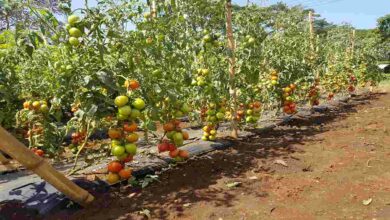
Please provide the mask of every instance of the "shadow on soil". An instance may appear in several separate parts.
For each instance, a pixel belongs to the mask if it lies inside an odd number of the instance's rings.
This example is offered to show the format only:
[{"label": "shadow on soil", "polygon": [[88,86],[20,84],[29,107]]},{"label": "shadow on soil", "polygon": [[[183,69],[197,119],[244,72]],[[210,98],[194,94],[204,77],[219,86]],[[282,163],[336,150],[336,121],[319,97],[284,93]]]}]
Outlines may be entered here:
[{"label": "shadow on soil", "polygon": [[[243,183],[240,187],[240,191],[259,197],[267,197],[267,192],[253,192],[247,184],[259,184],[258,181],[248,181],[241,176],[247,172],[260,173],[272,173],[279,169],[269,165],[269,161],[273,161],[277,158],[287,158],[291,159],[290,154],[297,152],[304,152],[303,147],[298,147],[311,140],[313,136],[331,129],[331,126],[325,126],[336,120],[340,120],[357,111],[357,106],[367,104],[384,94],[372,94],[361,97],[356,97],[349,102],[344,104],[337,109],[331,110],[323,114],[315,113],[309,118],[295,118],[287,124],[278,127],[272,130],[258,134],[236,141],[234,145],[226,150],[214,152],[200,157],[194,158],[185,163],[168,170],[160,175],[160,182],[155,183],[144,189],[125,189],[114,188],[111,193],[100,196],[95,204],[74,214],[64,213],[58,213],[54,216],[47,217],[47,219],[104,219],[129,218],[128,214],[137,212],[147,209],[151,211],[153,218],[160,219],[167,219],[173,209],[179,218],[183,210],[183,204],[189,203],[193,204],[202,201],[212,202],[216,206],[222,206],[227,207],[232,206],[237,194],[232,190],[214,185],[221,184],[220,179],[226,177]],[[286,169],[297,169],[290,166]],[[134,196],[128,196],[135,192]],[[302,167],[298,169],[305,171]]]}]

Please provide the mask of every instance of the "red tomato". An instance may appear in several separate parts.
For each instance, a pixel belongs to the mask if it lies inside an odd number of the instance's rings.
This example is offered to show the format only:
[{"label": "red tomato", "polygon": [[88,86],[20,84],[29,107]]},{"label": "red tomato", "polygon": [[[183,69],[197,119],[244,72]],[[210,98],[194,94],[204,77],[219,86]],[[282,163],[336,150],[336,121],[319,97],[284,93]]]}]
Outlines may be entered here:
[{"label": "red tomato", "polygon": [[177,148],[176,150],[170,151],[169,154],[170,157],[173,158],[177,157],[179,155],[179,151]]},{"label": "red tomato", "polygon": [[159,153],[163,152],[168,151],[169,147],[169,144],[167,143],[161,143],[158,145],[158,149]]}]

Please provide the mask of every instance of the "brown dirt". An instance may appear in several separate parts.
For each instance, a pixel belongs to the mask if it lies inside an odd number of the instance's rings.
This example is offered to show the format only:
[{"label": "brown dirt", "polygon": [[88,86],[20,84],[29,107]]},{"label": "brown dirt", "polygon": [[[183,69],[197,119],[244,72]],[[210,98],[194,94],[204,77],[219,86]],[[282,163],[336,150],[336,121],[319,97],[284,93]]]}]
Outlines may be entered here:
[{"label": "brown dirt", "polygon": [[[282,126],[273,131],[236,142],[235,146],[223,151],[217,151],[202,157],[192,159],[185,164],[173,168],[160,175],[160,182],[153,184],[142,190],[126,189],[122,187],[120,192],[116,189],[107,195],[100,197],[95,205],[70,216],[51,215],[50,219],[142,219],[147,218],[139,212],[148,209],[152,219],[215,219],[219,220],[258,219],[374,219],[381,220],[390,219],[390,94],[376,94],[367,99],[371,103],[355,106],[347,106],[342,110],[333,114],[320,115],[309,121],[295,120],[292,126]],[[229,188],[225,185],[232,182],[242,182],[238,187]],[[275,160],[283,160],[288,166],[275,163]],[[363,200],[373,199],[369,205],[364,205]]]}]

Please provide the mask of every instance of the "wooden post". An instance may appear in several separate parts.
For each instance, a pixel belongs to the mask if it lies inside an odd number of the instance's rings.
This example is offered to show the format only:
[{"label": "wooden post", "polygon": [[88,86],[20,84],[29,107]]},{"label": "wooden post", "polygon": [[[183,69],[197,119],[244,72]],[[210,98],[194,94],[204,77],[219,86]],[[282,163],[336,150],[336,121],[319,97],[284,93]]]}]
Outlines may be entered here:
[{"label": "wooden post", "polygon": [[4,165],[8,164],[9,162],[9,161],[0,151],[0,163]]},{"label": "wooden post", "polygon": [[233,102],[233,109],[232,107],[233,113],[232,111],[233,118],[231,122],[231,126],[232,130],[231,136],[234,138],[238,138],[238,130],[236,121],[237,115],[237,105],[238,107],[237,99],[237,95],[235,85],[235,66],[236,62],[235,57],[235,43],[233,34],[232,21],[232,1],[230,0],[226,0],[226,22],[227,36],[229,53],[229,77],[230,75],[229,83],[230,85],[229,92],[232,98]]},{"label": "wooden post", "polygon": [[309,11],[309,19],[310,35],[310,45],[311,51],[313,54],[315,50],[314,39],[314,27],[313,12],[311,11]]},{"label": "wooden post", "polygon": [[157,11],[156,0],[152,0],[151,3],[151,14],[153,18],[156,18],[157,16]]},{"label": "wooden post", "polygon": [[355,44],[355,39],[356,31],[355,28],[352,32],[351,43],[351,58],[352,60],[354,56]]},{"label": "wooden post", "polygon": [[6,153],[16,160],[28,169],[32,170],[32,171],[38,175],[43,179],[52,185],[70,199],[74,201],[83,206],[86,206],[94,200],[94,197],[90,193],[83,189],[78,186],[67,178],[61,173],[56,170],[48,163],[43,158],[36,155],[30,150],[4,129],[5,128],[0,127],[0,150]]}]

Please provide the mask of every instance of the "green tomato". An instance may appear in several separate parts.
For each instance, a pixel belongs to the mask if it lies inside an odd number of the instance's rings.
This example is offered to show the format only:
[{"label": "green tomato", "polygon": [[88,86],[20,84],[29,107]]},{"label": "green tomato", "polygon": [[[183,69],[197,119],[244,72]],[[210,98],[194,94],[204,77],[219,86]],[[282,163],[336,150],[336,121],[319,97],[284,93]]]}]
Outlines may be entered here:
[{"label": "green tomato", "polygon": [[207,83],[203,80],[199,81],[197,83],[198,86],[203,86]]},{"label": "green tomato", "polygon": [[204,141],[208,141],[208,136],[202,136],[201,140],[202,139]]},{"label": "green tomato", "polygon": [[70,37],[69,40],[69,42],[71,45],[76,47],[79,46],[80,42],[78,39],[79,38],[74,37]]},{"label": "green tomato", "polygon": [[141,116],[141,112],[137,109],[132,109],[131,111],[130,118],[132,119],[136,119],[140,117]]},{"label": "green tomato", "polygon": [[203,41],[206,43],[207,43],[211,42],[212,38],[209,34],[207,34],[203,37]]},{"label": "green tomato", "polygon": [[121,141],[117,140],[112,140],[111,143],[111,147],[120,146],[121,145]]},{"label": "green tomato", "polygon": [[140,98],[136,98],[133,102],[132,104],[136,109],[141,110],[145,108],[145,102]]},{"label": "green tomato", "polygon": [[248,123],[252,122],[253,118],[252,116],[248,116],[247,118],[246,116],[246,122]]},{"label": "green tomato", "polygon": [[116,100],[114,101],[116,106],[119,107],[125,106],[129,101],[129,98],[126,96],[118,96],[114,99]]},{"label": "green tomato", "polygon": [[202,69],[201,71],[204,76],[208,75],[210,71],[208,70],[210,69]]},{"label": "green tomato", "polygon": [[130,106],[126,105],[121,107],[118,109],[118,114],[121,115],[126,116],[126,117],[130,115],[132,112],[132,110]]},{"label": "green tomato", "polygon": [[40,112],[44,113],[48,113],[49,111],[49,106],[48,108],[47,104],[42,104],[40,108]]},{"label": "green tomato", "polygon": [[176,118],[184,117],[182,116],[184,115],[183,112],[178,110],[179,111],[175,111],[175,114],[174,114]]},{"label": "green tomato", "polygon": [[192,110],[190,106],[189,105],[185,103],[185,104],[182,105],[181,110],[184,114],[186,114],[190,112]]},{"label": "green tomato", "polygon": [[216,135],[217,131],[215,130],[211,130],[210,133],[210,135]]},{"label": "green tomato", "polygon": [[252,115],[253,114],[253,110],[249,109],[248,109],[246,113],[248,115]]},{"label": "green tomato", "polygon": [[66,30],[70,30],[71,26],[70,24],[66,24],[65,27]]},{"label": "green tomato", "polygon": [[210,122],[216,122],[217,121],[217,117],[215,116],[211,116],[209,119]]},{"label": "green tomato", "polygon": [[80,18],[76,15],[70,15],[68,18],[68,23],[73,26],[74,25],[80,21]]},{"label": "green tomato", "polygon": [[217,114],[216,113],[216,111],[214,110],[208,109],[210,110],[207,110],[206,114],[210,116]]},{"label": "green tomato", "polygon": [[271,85],[275,86],[276,85],[279,83],[275,80],[272,80],[271,83]]},{"label": "green tomato", "polygon": [[131,143],[127,144],[126,143],[125,148],[126,152],[131,155],[135,155],[137,151],[137,146],[135,144]]},{"label": "green tomato", "polygon": [[216,140],[216,136],[215,135],[211,135],[207,138],[211,141],[215,141]]},{"label": "green tomato", "polygon": [[118,160],[121,161],[125,160],[128,156],[128,153],[123,153],[122,155],[118,156],[117,157]]},{"label": "green tomato", "polygon": [[122,156],[125,152],[125,148],[122,146],[116,145],[118,146],[116,146],[111,149],[111,152],[113,156],[118,156],[116,157]]},{"label": "green tomato", "polygon": [[218,112],[216,115],[217,119],[220,120],[224,119],[224,114],[222,112]]},{"label": "green tomato", "polygon": [[255,38],[252,37],[248,39],[248,44],[254,44],[255,42]]},{"label": "green tomato", "polygon": [[183,141],[183,134],[180,132],[176,132],[173,136],[173,140],[176,141]]},{"label": "green tomato", "polygon": [[174,134],[175,136],[176,131],[171,131],[166,134],[167,136],[167,138],[172,139],[173,139]]},{"label": "green tomato", "polygon": [[123,115],[119,114],[117,114],[117,119],[121,121],[123,121],[129,118],[128,117],[128,116]]},{"label": "green tomato", "polygon": [[82,36],[82,32],[77,28],[73,27],[69,29],[69,32],[70,36],[75,37],[77,38]]}]

